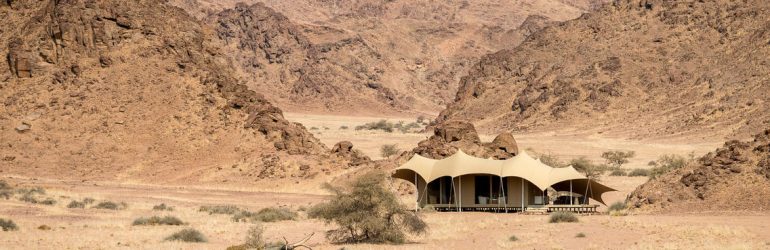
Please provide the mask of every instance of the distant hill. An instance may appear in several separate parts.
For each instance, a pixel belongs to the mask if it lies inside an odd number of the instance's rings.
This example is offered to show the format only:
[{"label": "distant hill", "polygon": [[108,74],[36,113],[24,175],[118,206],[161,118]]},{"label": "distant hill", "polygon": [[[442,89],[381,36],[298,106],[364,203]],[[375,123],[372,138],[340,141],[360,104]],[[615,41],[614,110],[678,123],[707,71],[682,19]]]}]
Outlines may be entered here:
[{"label": "distant hill", "polygon": [[680,137],[721,141],[731,138],[746,138],[770,125],[770,19],[770,2],[757,0],[741,1],[716,0],[706,1],[690,0],[684,1],[626,0],[613,3],[577,19],[546,28],[532,35],[518,47],[486,55],[462,78],[456,98],[439,116],[438,123],[454,120],[470,120],[483,131],[511,130],[516,131],[571,129],[616,135],[635,139]]}]

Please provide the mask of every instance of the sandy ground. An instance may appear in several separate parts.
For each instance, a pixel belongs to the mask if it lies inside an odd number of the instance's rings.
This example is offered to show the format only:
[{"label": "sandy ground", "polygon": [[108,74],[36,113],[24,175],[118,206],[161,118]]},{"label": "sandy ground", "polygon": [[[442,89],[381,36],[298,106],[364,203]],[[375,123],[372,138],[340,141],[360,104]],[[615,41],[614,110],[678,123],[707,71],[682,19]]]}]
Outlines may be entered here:
[{"label": "sandy ground", "polygon": [[[227,215],[211,215],[197,211],[201,205],[229,204],[255,211],[264,207],[287,206],[296,210],[322,201],[328,197],[320,194],[314,189],[276,189],[274,193],[263,189],[235,188],[220,186],[176,186],[39,179],[28,176],[0,176],[15,185],[45,187],[48,195],[59,202],[52,206],[25,203],[15,199],[0,199],[0,218],[13,219],[19,226],[19,231],[0,232],[0,249],[221,249],[242,243],[252,223],[234,222]],[[328,242],[323,236],[324,232],[333,227],[307,217],[300,211],[300,218],[294,221],[264,223],[266,239],[276,241],[284,237],[294,241],[315,232],[310,244],[315,249],[381,249],[398,248],[421,249],[702,249],[770,249],[770,214],[758,214],[715,212],[703,214],[632,215],[621,217],[602,215],[581,216],[579,223],[549,224],[545,215],[498,214],[469,212],[427,213],[423,215],[430,227],[429,234],[411,239],[413,243],[401,246],[385,245],[338,245]],[[685,139],[664,142],[632,141],[605,136],[553,132],[516,135],[521,148],[554,154],[565,160],[582,155],[598,161],[600,153],[609,149],[634,150],[638,154],[626,168],[646,167],[646,163],[663,154],[702,154],[713,149],[718,143],[687,144]],[[287,114],[288,118],[319,129],[313,133],[329,146],[341,140],[349,140],[368,155],[377,158],[380,145],[396,143],[403,149],[410,148],[429,135],[416,133],[408,134],[353,130],[356,125],[381,119],[374,117],[348,117]],[[622,200],[636,187],[646,181],[646,177],[614,177],[604,176],[602,182],[619,190],[604,195],[608,203]],[[128,210],[74,209],[66,208],[68,202],[86,197],[128,203]],[[153,215],[173,215],[190,224],[184,226],[131,226],[134,219]],[[163,241],[165,237],[184,228],[196,228],[208,238],[208,243],[184,243]],[[175,207],[174,211],[153,211],[152,206],[162,203]],[[39,225],[49,225],[53,230],[38,230]],[[414,118],[399,118],[407,122],[412,122]],[[492,136],[484,135],[482,140],[491,140]],[[510,236],[517,236],[517,241],[508,240]],[[585,234],[584,238],[575,237],[579,233]],[[344,125],[351,129],[339,129]]]},{"label": "sandy ground", "polygon": [[[242,243],[247,231],[253,224],[233,221],[226,215],[211,215],[197,210],[201,205],[230,204],[254,210],[264,207],[285,206],[298,209],[323,200],[325,196],[306,194],[278,193],[141,185],[130,185],[115,183],[91,183],[13,178],[12,182],[27,186],[46,186],[47,194],[60,201],[54,206],[34,205],[15,200],[0,200],[0,218],[11,218],[19,225],[20,231],[0,232],[0,249],[221,249]],[[336,245],[325,240],[323,233],[331,227],[300,212],[299,220],[261,224],[265,227],[265,237],[272,242],[282,238],[299,239],[308,234],[315,233],[309,244],[315,249],[387,249],[399,248],[420,249],[664,249],[755,249],[770,248],[770,214],[691,214],[610,216],[606,215],[581,216],[578,223],[549,224],[545,215],[500,214],[471,212],[427,213],[423,215],[430,227],[428,235],[416,237],[408,245]],[[117,211],[93,209],[70,209],[65,206],[71,200],[85,197],[128,203],[128,209]],[[184,226],[132,226],[131,222],[140,216],[173,215],[190,224]],[[184,243],[162,241],[165,237],[184,228],[196,228],[208,238],[208,243]],[[606,183],[625,189],[640,182],[639,178],[616,177],[606,179]],[[174,211],[153,211],[151,206],[164,203],[174,207]],[[53,229],[46,231],[35,229],[41,225],[48,225]],[[509,241],[509,236],[516,236],[518,241]],[[584,238],[575,237],[579,233],[584,233]]]}]

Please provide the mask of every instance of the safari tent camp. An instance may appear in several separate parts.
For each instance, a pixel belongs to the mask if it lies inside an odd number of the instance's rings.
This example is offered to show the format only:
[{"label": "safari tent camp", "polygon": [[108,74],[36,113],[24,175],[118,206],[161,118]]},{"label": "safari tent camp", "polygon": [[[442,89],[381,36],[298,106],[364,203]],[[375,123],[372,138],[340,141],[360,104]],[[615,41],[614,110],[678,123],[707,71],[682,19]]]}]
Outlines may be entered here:
[{"label": "safari tent camp", "polygon": [[[505,160],[484,159],[475,157],[458,150],[454,155],[440,160],[431,159],[416,154],[408,161],[396,169],[393,176],[413,183],[417,190],[417,203],[421,208],[430,205],[439,211],[485,211],[516,212],[532,210],[547,211],[567,210],[577,212],[595,212],[597,205],[588,204],[591,199],[603,204],[602,194],[614,190],[583,175],[570,166],[562,168],[556,168],[549,166],[521,151],[518,155]],[[551,194],[547,193],[551,187]]]}]

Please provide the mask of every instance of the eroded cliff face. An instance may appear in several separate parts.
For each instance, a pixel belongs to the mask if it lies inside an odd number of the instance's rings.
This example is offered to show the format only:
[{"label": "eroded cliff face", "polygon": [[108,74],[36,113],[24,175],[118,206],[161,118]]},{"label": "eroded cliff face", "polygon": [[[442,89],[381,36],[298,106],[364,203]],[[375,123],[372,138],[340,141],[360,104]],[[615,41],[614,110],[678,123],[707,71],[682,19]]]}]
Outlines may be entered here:
[{"label": "eroded cliff face", "polygon": [[770,193],[770,129],[756,135],[753,141],[728,141],[721,148],[702,157],[690,165],[663,175],[642,185],[629,195],[628,200],[630,206],[641,211],[655,212],[666,211],[685,211],[689,212],[702,211],[767,211],[770,207],[770,202],[767,198]]},{"label": "eroded cliff face", "polygon": [[712,131],[719,138],[748,137],[770,122],[767,102],[770,89],[768,82],[770,46],[769,23],[767,19],[768,3],[764,1],[617,1],[598,11],[533,34],[521,46],[484,56],[462,79],[454,102],[440,114],[437,123],[453,120],[469,120],[485,125],[479,129],[498,131],[504,129],[522,130],[557,129],[566,125],[596,132],[607,132],[639,139],[685,135],[700,138],[701,131]]},{"label": "eroded cliff face", "polygon": [[[282,111],[245,85],[237,73],[231,69],[232,61],[222,54],[222,45],[215,32],[180,9],[155,0],[121,1],[70,0],[66,1],[6,1],[0,8],[0,17],[8,21],[0,33],[0,43],[6,58],[0,77],[0,98],[3,102],[0,120],[3,143],[0,148],[4,173],[63,178],[108,179],[172,182],[253,181],[263,178],[309,178],[334,165],[348,166],[350,158],[333,154],[301,125],[284,120]],[[265,171],[278,173],[264,175]]]}]

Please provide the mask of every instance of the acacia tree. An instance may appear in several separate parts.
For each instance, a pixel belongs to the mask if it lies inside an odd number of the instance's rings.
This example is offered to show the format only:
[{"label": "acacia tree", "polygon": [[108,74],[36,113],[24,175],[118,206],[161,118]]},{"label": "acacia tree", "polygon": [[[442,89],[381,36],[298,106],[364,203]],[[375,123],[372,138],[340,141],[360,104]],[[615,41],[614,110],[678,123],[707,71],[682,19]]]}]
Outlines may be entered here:
[{"label": "acacia tree", "polygon": [[598,180],[600,177],[607,169],[606,165],[600,164],[595,164],[590,160],[583,156],[579,158],[571,160],[570,163],[576,170],[582,173],[587,177],[591,179]]},{"label": "acacia tree", "polygon": [[327,184],[326,188],[332,191],[335,195],[330,201],[313,206],[307,214],[312,218],[319,218],[328,223],[336,223],[339,227],[327,232],[327,238],[333,242],[356,243],[364,242],[373,243],[401,243],[405,242],[407,234],[421,235],[427,231],[427,224],[414,212],[400,204],[395,194],[385,188],[385,173],[376,171],[365,174],[354,181],[349,192]]},{"label": "acacia tree", "polygon": [[632,158],[636,155],[634,151],[606,151],[600,156],[605,159],[606,163],[609,165],[614,169],[620,169],[620,167],[624,164],[628,163],[629,161],[628,159]]}]

